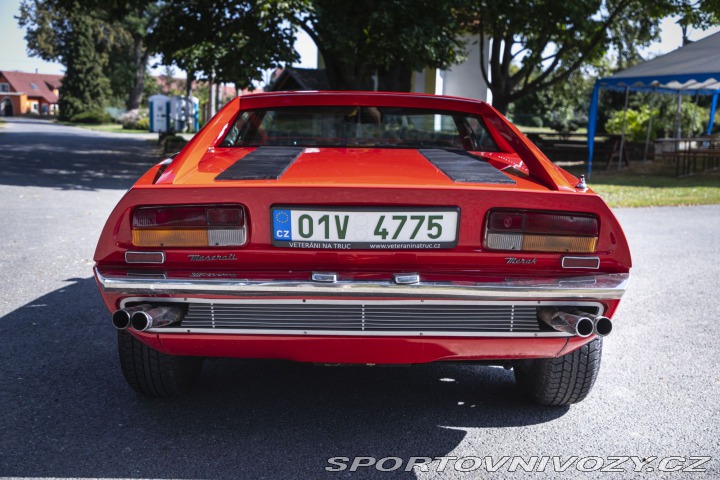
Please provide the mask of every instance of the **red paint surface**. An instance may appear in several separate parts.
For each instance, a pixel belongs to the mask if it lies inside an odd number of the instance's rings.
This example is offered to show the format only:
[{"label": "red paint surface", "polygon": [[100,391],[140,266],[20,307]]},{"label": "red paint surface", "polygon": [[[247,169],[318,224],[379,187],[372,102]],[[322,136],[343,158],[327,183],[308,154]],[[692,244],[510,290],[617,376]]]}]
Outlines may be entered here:
[{"label": "red paint surface", "polygon": [[[121,275],[130,272],[161,273],[170,278],[193,278],[197,273],[266,280],[307,280],[312,271],[334,271],[344,280],[389,280],[393,273],[418,272],[424,281],[501,281],[506,278],[570,277],[601,273],[627,273],[632,265],[629,250],[621,227],[604,202],[590,190],[584,192],[574,189],[578,179],[555,166],[521,133],[489,105],[478,101],[422,95],[351,92],[281,92],[246,96],[232,101],[184,148],[154,184],[160,166],[151,167],[119,203],[110,216],[99,240],[94,259],[101,271]],[[215,177],[253,148],[215,148],[241,109],[293,105],[343,105],[407,106],[453,110],[481,115],[502,152],[478,153],[499,169],[511,166],[530,175],[526,178],[510,175],[516,185],[454,183],[415,150],[308,148],[278,180],[244,180],[215,182]],[[553,356],[579,347],[590,339],[563,339],[318,337],[234,335],[138,335],[152,347],[176,354],[288,359],[328,363],[412,363],[454,359],[500,359]],[[325,251],[272,247],[269,209],[274,204],[314,206],[459,206],[460,226],[457,248],[432,251]],[[601,224],[596,256],[600,258],[599,270],[562,269],[562,254],[484,251],[482,242],[488,210],[492,208],[512,208],[596,214]],[[130,217],[136,206],[235,203],[246,207],[249,239],[245,246],[197,249],[132,247]],[[130,249],[166,252],[165,265],[125,265],[124,252]],[[190,262],[187,255],[226,255],[232,253],[236,261]],[[117,308],[123,296],[102,292],[109,310]],[[507,257],[535,258],[534,264],[508,264]],[[613,314],[618,301],[605,302],[608,317]]]},{"label": "red paint surface", "polygon": [[[534,338],[512,339],[503,338],[419,337],[363,337],[341,336],[336,337],[273,335],[237,335],[164,334],[156,336],[167,354],[237,358],[271,358],[307,362],[332,363],[367,363],[390,364],[424,363],[446,360],[504,360],[508,359],[552,357],[558,354],[567,342],[567,338]],[[153,340],[152,346],[158,344]]]}]

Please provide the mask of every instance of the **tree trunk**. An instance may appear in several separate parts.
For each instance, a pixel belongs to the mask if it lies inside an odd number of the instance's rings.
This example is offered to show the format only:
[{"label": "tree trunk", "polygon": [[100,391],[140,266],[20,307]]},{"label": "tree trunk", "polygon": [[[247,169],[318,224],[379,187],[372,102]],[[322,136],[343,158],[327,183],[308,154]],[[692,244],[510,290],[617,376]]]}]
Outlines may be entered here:
[{"label": "tree trunk", "polygon": [[130,110],[137,109],[141,106],[144,90],[145,77],[149,55],[143,41],[142,36],[136,36],[133,38],[134,42],[133,61],[135,69],[135,76],[133,85],[130,91],[128,102],[128,107]]},{"label": "tree trunk", "polygon": [[186,96],[189,97],[192,95],[192,84],[194,80],[194,71],[188,71],[187,73],[186,86]]},{"label": "tree trunk", "polygon": [[349,61],[338,59],[339,58],[326,50],[323,53],[323,59],[325,64],[328,81],[331,90],[344,90],[348,91],[359,90],[372,90],[373,83],[371,75],[367,74],[367,69],[362,65]]},{"label": "tree trunk", "polygon": [[211,71],[208,78],[209,92],[209,118],[211,118],[215,115],[216,111],[216,104],[217,102],[215,93],[216,91],[213,84],[214,80],[214,72]]},{"label": "tree trunk", "polygon": [[502,114],[506,115],[509,106],[513,99],[513,89],[514,85],[509,77],[504,77],[498,74],[495,78],[492,79],[488,86],[492,93],[492,106]]},{"label": "tree trunk", "polygon": [[510,102],[506,96],[499,92],[492,91],[493,97],[492,102],[492,106],[502,114],[506,115]]},{"label": "tree trunk", "polygon": [[411,88],[412,69],[405,64],[397,63],[389,68],[378,70],[378,90],[383,91],[410,92]]}]

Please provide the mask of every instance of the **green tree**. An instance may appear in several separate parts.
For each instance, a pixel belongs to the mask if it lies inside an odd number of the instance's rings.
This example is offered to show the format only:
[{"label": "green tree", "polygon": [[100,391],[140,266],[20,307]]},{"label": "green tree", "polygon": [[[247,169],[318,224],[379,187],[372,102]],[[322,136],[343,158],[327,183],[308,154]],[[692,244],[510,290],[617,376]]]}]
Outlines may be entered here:
[{"label": "green tree", "polygon": [[380,88],[386,90],[409,90],[411,72],[427,67],[445,68],[463,59],[462,25],[457,22],[456,15],[460,2],[453,0],[357,0],[353,1],[321,0],[301,0],[289,3],[289,19],[313,39],[322,57],[331,88],[351,90],[372,88],[372,76],[378,73]]},{"label": "green tree", "polygon": [[[493,95],[493,106],[505,113],[510,103],[564,81],[581,68],[601,60],[612,44],[621,52],[634,52],[638,46],[646,45],[658,35],[655,28],[661,17],[673,11],[666,1],[651,2],[639,0],[578,0],[569,3],[550,0],[510,0],[501,3],[493,0],[470,1],[474,9],[464,16],[468,28],[481,33],[481,72]],[[485,55],[485,45],[489,41],[489,56]]]},{"label": "green tree", "polygon": [[115,92],[122,92],[127,98],[127,109],[138,109],[142,102],[148,63],[150,53],[147,44],[147,38],[156,26],[158,21],[162,14],[161,4],[154,0],[85,0],[87,7],[93,11],[95,16],[104,22],[115,34],[111,46],[110,59],[106,71]]},{"label": "green tree", "polygon": [[586,125],[590,96],[593,88],[594,80],[582,69],[571,74],[566,81],[555,84],[547,88],[522,97],[512,103],[508,112],[515,122],[527,126],[527,120],[533,117],[538,117],[542,120],[543,126],[549,127],[562,132],[572,131]]},{"label": "green tree", "polygon": [[66,58],[66,74],[60,89],[60,98],[59,102],[60,118],[70,120],[81,114],[101,112],[107,83],[102,71],[101,61],[95,48],[91,23],[86,16],[79,14],[71,14],[68,20],[72,23],[72,31],[68,34],[67,45],[68,51],[73,53]]},{"label": "green tree", "polygon": [[[659,20],[669,15],[681,15],[681,25],[706,26],[717,22],[720,5],[720,0],[578,0],[569,3],[550,0],[510,0],[501,3],[494,0],[468,0],[467,6],[459,16],[469,30],[481,33],[481,68],[483,76],[493,95],[493,105],[504,114],[512,102],[548,89],[569,79],[571,75],[588,66],[598,66],[610,50],[616,53],[616,69],[626,68],[642,60],[638,52],[641,47],[647,46],[659,36]],[[489,41],[489,55],[485,54],[485,47]]]},{"label": "green tree", "polygon": [[282,20],[278,6],[273,2],[257,0],[187,0],[166,2],[163,7],[162,20],[148,38],[148,45],[152,51],[161,55],[163,63],[167,65],[174,64],[188,73],[188,83],[194,78],[205,78],[212,82],[233,82],[239,88],[251,88],[254,81],[261,80],[265,69],[296,60],[297,56],[293,48],[294,36],[292,28]]},{"label": "green tree", "polygon": [[85,13],[78,2],[63,2],[56,0],[27,0],[21,4],[19,24],[27,28],[26,38],[29,52],[46,60],[54,60],[62,62],[67,68],[60,91],[60,118],[71,119],[81,114],[93,114],[102,112],[103,104],[109,85],[102,69],[106,60],[98,47],[98,39],[105,33],[95,19]]},{"label": "green tree", "polygon": [[682,30],[683,40],[683,46],[688,42],[688,30],[692,27],[706,28],[716,25],[720,22],[720,0],[676,0],[675,9],[675,13],[680,16],[680,20],[677,22],[680,26]]},{"label": "green tree", "polygon": [[102,85],[111,87],[105,98],[124,97],[128,108],[137,108],[141,102],[149,53],[145,45],[145,38],[152,29],[159,15],[160,7],[155,1],[142,0],[23,0],[20,7],[20,13],[17,18],[20,26],[26,29],[25,37],[30,54],[51,61],[58,61],[67,67],[74,54],[70,49],[69,39],[73,36],[74,25],[78,18],[91,26],[93,43],[103,74],[109,81],[101,81]]}]

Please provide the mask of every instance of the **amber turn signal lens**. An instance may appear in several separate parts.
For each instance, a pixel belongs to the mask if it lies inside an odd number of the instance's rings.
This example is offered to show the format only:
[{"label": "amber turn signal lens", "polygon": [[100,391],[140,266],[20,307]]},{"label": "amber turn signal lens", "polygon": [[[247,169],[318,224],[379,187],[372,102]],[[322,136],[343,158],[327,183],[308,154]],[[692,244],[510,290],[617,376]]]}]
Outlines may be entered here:
[{"label": "amber turn signal lens", "polygon": [[597,241],[597,237],[581,237],[559,236],[535,235],[525,235],[523,241],[522,249],[526,251],[563,252],[587,253],[594,252],[596,247]]},{"label": "amber turn signal lens", "polygon": [[143,230],[133,230],[133,244],[137,246],[146,246],[144,247],[157,246],[161,247],[170,246],[208,246],[207,230],[199,229],[145,229]]}]

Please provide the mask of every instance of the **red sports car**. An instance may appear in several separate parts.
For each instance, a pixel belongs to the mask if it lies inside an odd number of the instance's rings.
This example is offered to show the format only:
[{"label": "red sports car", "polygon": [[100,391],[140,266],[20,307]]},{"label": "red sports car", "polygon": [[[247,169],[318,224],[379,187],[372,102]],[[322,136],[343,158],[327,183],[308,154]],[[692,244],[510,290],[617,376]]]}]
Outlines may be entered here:
[{"label": "red sports car", "polygon": [[611,318],[627,286],[631,257],[622,229],[606,204],[579,179],[551,163],[526,137],[486,102],[427,95],[366,92],[283,92],[242,96],[230,102],[173,158],[157,164],[138,180],[111,213],[94,254],[96,280],[118,333],[119,361],[128,384],[140,393],[157,398],[186,392],[198,377],[204,357],[269,358],[328,364],[409,364],[456,361],[503,365],[514,369],[517,383],[534,401],[548,405],[574,404],[587,396],[598,374],[603,336],[612,332]]}]

